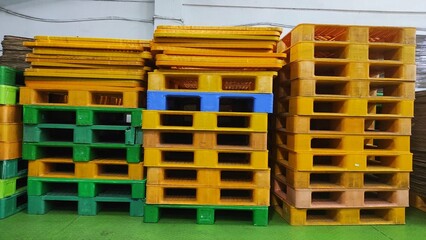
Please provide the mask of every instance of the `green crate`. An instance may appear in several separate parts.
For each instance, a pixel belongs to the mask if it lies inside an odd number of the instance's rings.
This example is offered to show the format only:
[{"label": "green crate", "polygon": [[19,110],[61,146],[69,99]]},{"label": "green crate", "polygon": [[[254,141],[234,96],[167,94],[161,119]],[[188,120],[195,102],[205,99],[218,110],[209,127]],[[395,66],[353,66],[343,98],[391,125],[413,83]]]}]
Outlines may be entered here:
[{"label": "green crate", "polygon": [[18,192],[11,196],[1,199],[0,200],[0,219],[2,219],[15,214],[27,208],[27,193],[25,190]]},{"label": "green crate", "polygon": [[0,66],[0,84],[3,85],[15,86],[16,84],[16,70],[12,68],[5,66]]},{"label": "green crate", "polygon": [[197,215],[196,224],[214,224],[215,220],[215,211],[218,210],[247,211],[251,211],[252,215],[253,225],[258,226],[268,226],[268,206],[240,206],[200,205],[175,205],[161,204],[157,205],[149,204],[145,204],[145,210],[144,223],[156,223],[159,221],[161,213],[161,209],[167,208],[176,209],[194,209],[197,211]]},{"label": "green crate", "polygon": [[0,104],[2,104],[13,105],[17,103],[17,93],[19,89],[20,88],[12,86],[4,85],[0,85]]},{"label": "green crate", "polygon": [[28,169],[28,162],[20,159],[13,159],[9,160],[4,160],[0,161],[0,179],[4,179],[13,178],[27,173]]}]

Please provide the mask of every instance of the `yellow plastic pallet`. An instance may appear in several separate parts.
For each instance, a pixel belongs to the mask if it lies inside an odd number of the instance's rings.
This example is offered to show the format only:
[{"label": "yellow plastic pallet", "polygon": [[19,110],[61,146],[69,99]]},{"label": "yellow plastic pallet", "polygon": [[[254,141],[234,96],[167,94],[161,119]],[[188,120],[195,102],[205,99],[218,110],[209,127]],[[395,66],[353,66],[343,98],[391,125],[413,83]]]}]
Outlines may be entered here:
[{"label": "yellow plastic pallet", "polygon": [[56,56],[66,57],[64,56],[79,57],[83,56],[88,57],[104,57],[117,58],[140,59],[152,59],[152,54],[147,51],[129,51],[121,50],[87,49],[82,49],[60,48],[56,48],[50,47],[46,48],[42,47],[38,47],[33,49],[32,53],[37,55],[57,57]]},{"label": "yellow plastic pallet", "polygon": [[295,189],[276,179],[273,181],[273,192],[278,196],[283,199],[296,208],[313,209],[318,209],[325,208],[329,209],[342,208],[371,208],[408,207],[409,205],[409,189],[397,190],[369,189],[336,189],[332,188],[328,189]]},{"label": "yellow plastic pallet", "polygon": [[153,43],[150,48],[158,50],[164,47],[179,47],[192,48],[215,49],[229,49],[233,50],[238,49],[257,52],[264,52],[271,53],[275,49],[276,43],[275,41],[244,41],[224,40],[217,39],[213,41],[212,40],[194,39],[178,39],[180,41],[173,41],[177,39],[158,39]]},{"label": "yellow plastic pallet", "polygon": [[378,45],[364,44],[341,42],[316,42],[308,41],[306,42],[300,42],[287,49],[285,52],[289,55],[288,61],[292,62],[304,60],[337,59],[344,59],[363,62],[364,61],[371,61],[408,64],[415,64],[415,45],[404,45],[392,43],[386,43]]},{"label": "yellow plastic pallet", "polygon": [[216,188],[208,187],[169,185],[155,185],[147,184],[146,203],[149,204],[186,204],[209,205],[241,206],[269,206],[270,201],[269,188],[252,188],[242,187],[238,188],[232,187],[231,188],[225,187]]},{"label": "yellow plastic pallet", "polygon": [[282,31],[278,29],[249,29],[250,28],[242,29],[230,29],[232,28],[224,29],[226,28],[220,29],[219,28],[213,29],[209,29],[203,28],[205,29],[197,28],[186,29],[180,28],[157,28],[154,33],[163,34],[170,34],[170,36],[179,35],[200,35],[205,34],[207,39],[211,35],[217,36],[219,37],[223,35],[243,35],[266,36],[275,36],[279,37]]},{"label": "yellow plastic pallet", "polygon": [[267,150],[267,133],[247,132],[215,132],[189,131],[144,130],[143,138],[144,148],[184,148],[203,149],[226,150],[224,149],[233,150]]},{"label": "yellow plastic pallet", "polygon": [[373,154],[377,154],[393,152],[410,152],[410,136],[376,135],[373,134],[369,135],[346,135],[324,134],[300,134],[290,133],[280,130],[276,132],[277,138],[277,144],[282,145],[293,151],[299,152],[297,151],[305,152],[314,150],[315,151],[323,151],[324,153],[347,152],[361,152]]},{"label": "yellow plastic pallet", "polygon": [[242,51],[234,50],[228,49],[230,50],[212,49],[195,48],[173,47],[163,46],[159,48],[153,48],[152,51],[159,51],[167,55],[179,55],[202,56],[207,56],[230,57],[246,57],[251,58],[249,57],[268,58],[274,58],[284,60],[286,59],[287,54],[283,53],[265,52]]},{"label": "yellow plastic pallet", "polygon": [[237,72],[211,72],[189,71],[155,71],[148,74],[148,90],[180,91],[225,92],[250,93],[272,93],[272,86],[273,78],[277,75],[276,72],[247,72],[243,71]]},{"label": "yellow plastic pallet", "polygon": [[326,153],[320,150],[319,151],[305,152],[294,152],[282,147],[276,147],[276,155],[274,160],[291,169],[298,171],[321,172],[335,172],[352,171],[375,172],[397,172],[401,171],[405,172],[412,171],[413,165],[413,155],[408,152],[390,152],[386,154],[372,154],[359,152],[353,153]]},{"label": "yellow plastic pallet", "polygon": [[96,79],[74,79],[76,80],[70,79],[70,80],[62,78],[48,78],[40,77],[42,78],[32,77],[25,77],[25,85],[30,88],[36,88],[44,86],[52,86],[52,83],[58,87],[81,89],[82,88],[102,88],[106,87],[115,88],[145,88],[146,82],[142,81],[128,80],[118,80]]},{"label": "yellow plastic pallet", "polygon": [[115,79],[138,80],[144,80],[146,72],[143,70],[138,70],[134,69],[130,70],[124,70],[102,69],[37,69],[29,68],[23,73],[27,77],[50,77],[73,78],[85,78],[98,79],[96,78],[103,79]]},{"label": "yellow plastic pallet", "polygon": [[91,49],[124,50],[142,51],[148,47],[145,44],[136,42],[114,42],[85,40],[83,41],[71,41],[68,39],[36,39],[36,41],[28,42],[24,42],[24,46],[32,48],[43,47],[69,48]]},{"label": "yellow plastic pallet", "polygon": [[209,168],[232,169],[268,169],[268,150],[258,151],[228,150],[199,149],[185,148],[150,148],[144,147],[144,167],[166,167],[171,168],[175,167],[196,168]]},{"label": "yellow plastic pallet", "polygon": [[191,30],[187,30],[175,31],[177,30],[166,31],[156,30],[154,33],[154,39],[155,41],[161,38],[183,38],[206,39],[222,39],[245,40],[263,40],[278,41],[280,37],[278,32],[271,34],[265,35],[266,32],[262,34],[258,34],[254,30],[251,35],[251,32],[247,31],[237,32],[238,31],[233,32],[229,32],[215,33],[216,31],[201,30],[196,32]]},{"label": "yellow plastic pallet", "polygon": [[33,38],[37,40],[50,41],[70,41],[85,42],[89,41],[90,42],[103,42],[122,43],[126,43],[141,44],[148,47],[151,40],[131,39],[111,38],[96,38],[90,37],[70,36],[36,36]]},{"label": "yellow plastic pallet", "polygon": [[28,54],[26,57],[26,61],[32,63],[32,65],[41,62],[49,62],[69,64],[83,64],[99,66],[104,66],[102,65],[111,66],[109,65],[116,66],[136,66],[140,67],[145,65],[145,60],[140,58],[106,57],[84,56],[78,56],[46,55]]},{"label": "yellow plastic pallet", "polygon": [[361,43],[377,44],[392,43],[414,45],[416,44],[416,29],[411,27],[395,27],[373,26],[340,25],[309,24],[301,24],[293,28],[282,40],[284,46],[289,47],[299,42],[305,41],[328,42],[338,42]]},{"label": "yellow plastic pallet", "polygon": [[282,28],[280,27],[269,27],[271,26],[265,27],[261,27],[255,26],[257,27],[249,26],[186,26],[166,25],[160,25],[156,27],[158,30],[163,29],[184,30],[210,30],[231,31],[275,31],[282,32]]},{"label": "yellow plastic pallet", "polygon": [[49,61],[40,60],[42,61],[35,60],[31,62],[31,67],[34,69],[56,68],[65,68],[74,70],[75,69],[91,69],[95,70],[99,69],[110,70],[139,70],[144,66],[132,66],[114,65],[110,65],[100,64],[96,65],[92,64],[88,64],[68,63],[64,63],[53,61],[49,62]]},{"label": "yellow plastic pallet", "polygon": [[375,80],[400,81],[415,81],[416,77],[416,64],[403,64],[394,62],[380,61],[358,62],[354,62],[343,59],[336,59],[326,60],[320,59],[322,60],[308,61],[299,61],[290,63],[285,66],[284,71],[288,71],[284,76],[289,78],[284,80],[305,79],[328,80],[368,79]]},{"label": "yellow plastic pallet", "polygon": [[35,161],[29,161],[28,170],[28,176],[37,177],[62,178],[79,178],[102,179],[131,180],[141,180],[145,178],[143,162],[137,163],[128,163],[124,160],[114,160],[110,159],[106,160],[94,160],[87,162],[75,162],[71,159],[67,158],[46,158],[44,159],[39,159]]},{"label": "yellow plastic pallet", "polygon": [[214,131],[252,132],[267,132],[268,124],[268,113],[251,113],[217,112],[184,111],[171,111],[167,110],[163,111],[151,110],[145,110],[142,112],[144,120],[142,124],[142,129],[150,129],[157,130],[155,129],[172,130],[191,130]]},{"label": "yellow plastic pallet", "polygon": [[0,123],[0,142],[18,142],[22,140],[22,132],[23,130],[22,123]]},{"label": "yellow plastic pallet", "polygon": [[285,114],[277,114],[276,128],[285,130],[286,132],[297,133],[313,133],[336,134],[363,134],[386,135],[411,135],[411,118],[387,118],[383,117],[379,118],[369,117],[352,117],[330,116],[288,116]]},{"label": "yellow plastic pallet", "polygon": [[20,105],[0,105],[0,123],[21,123],[22,121],[22,106]]},{"label": "yellow plastic pallet", "polygon": [[0,155],[0,160],[4,160],[15,159],[20,158],[22,155],[22,143],[20,142],[0,142],[0,150],[1,148]]},{"label": "yellow plastic pallet", "polygon": [[383,117],[414,117],[414,100],[397,100],[393,98],[380,97],[370,98],[356,98],[334,97],[290,97],[288,98],[279,98],[276,102],[276,108],[277,112],[284,113],[291,115],[326,116],[360,116]]},{"label": "yellow plastic pallet", "polygon": [[239,68],[250,69],[279,70],[284,64],[284,60],[275,59],[257,58],[235,57],[220,57],[198,56],[186,56],[174,55],[156,54],[156,65],[161,68],[171,68],[175,67],[186,68],[208,68],[231,69]]},{"label": "yellow plastic pallet", "polygon": [[273,169],[273,174],[275,178],[293,188],[298,189],[325,189],[336,188],[345,189],[349,188],[360,189],[360,188],[367,189],[377,189],[388,190],[409,189],[409,172],[309,172],[295,171],[287,167],[280,162],[275,162]]},{"label": "yellow plastic pallet", "polygon": [[144,88],[114,88],[104,87],[92,88],[86,87],[83,89],[78,90],[74,87],[71,87],[63,85],[65,86],[39,87],[30,88],[28,87],[22,87],[20,90],[20,104],[52,105],[92,106],[119,107],[137,108],[144,106],[143,97]]},{"label": "yellow plastic pallet", "polygon": [[387,208],[378,208],[366,209],[360,208],[338,209],[299,209],[292,206],[282,199],[274,194],[272,194],[271,204],[277,213],[281,215],[290,225],[369,225],[382,225],[401,224],[405,224],[405,207]]},{"label": "yellow plastic pallet", "polygon": [[148,167],[147,172],[147,184],[154,185],[175,185],[179,186],[216,187],[241,188],[241,187],[260,188],[270,188],[270,169],[264,170],[251,170],[229,169],[201,169],[175,168],[153,167]]},{"label": "yellow plastic pallet", "polygon": [[[400,99],[414,99],[415,91],[415,82],[370,80],[326,80],[304,79],[297,79],[293,80],[282,80],[279,85],[275,88],[274,95],[281,97],[286,97],[288,96],[295,97],[299,96],[304,97],[320,97],[324,96],[347,97],[363,97],[367,98],[371,97],[373,98],[380,97]],[[281,75],[283,74],[282,70],[279,75],[280,78],[286,78]]]},{"label": "yellow plastic pallet", "polygon": [[426,197],[423,195],[421,195],[411,190],[410,193],[410,206],[413,207],[414,207],[422,211],[426,212]]}]

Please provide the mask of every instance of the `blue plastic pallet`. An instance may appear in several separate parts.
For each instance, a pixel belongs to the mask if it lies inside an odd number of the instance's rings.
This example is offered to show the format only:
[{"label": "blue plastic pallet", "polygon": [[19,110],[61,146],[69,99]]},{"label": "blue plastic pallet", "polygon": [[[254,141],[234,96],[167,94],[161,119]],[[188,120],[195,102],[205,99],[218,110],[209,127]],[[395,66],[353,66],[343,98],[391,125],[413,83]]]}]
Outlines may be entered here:
[{"label": "blue plastic pallet", "polygon": [[13,178],[27,173],[28,169],[28,162],[20,159],[13,159],[9,160],[4,160],[0,161],[0,179],[4,179]]},{"label": "blue plastic pallet", "polygon": [[249,94],[227,93],[197,92],[178,92],[156,91],[147,91],[147,110],[172,110],[195,111],[227,112],[253,112],[272,113],[273,109],[273,94]]},{"label": "blue plastic pallet", "polygon": [[0,219],[2,219],[15,214],[27,208],[27,191],[23,190],[19,192],[18,192],[11,196],[4,198],[0,199]]}]

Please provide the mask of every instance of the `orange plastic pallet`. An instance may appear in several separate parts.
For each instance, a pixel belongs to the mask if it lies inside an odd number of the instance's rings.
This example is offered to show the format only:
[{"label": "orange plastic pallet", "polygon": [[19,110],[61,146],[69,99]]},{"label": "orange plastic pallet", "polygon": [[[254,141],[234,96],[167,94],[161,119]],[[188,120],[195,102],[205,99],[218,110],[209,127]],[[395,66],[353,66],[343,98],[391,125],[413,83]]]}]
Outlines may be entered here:
[{"label": "orange plastic pallet", "polygon": [[371,116],[378,117],[382,116],[393,117],[413,117],[414,113],[414,100],[396,100],[392,98],[381,97],[369,98],[355,98],[333,97],[292,97],[288,98],[281,98],[276,101],[276,108],[277,112],[290,114],[291,115],[307,115],[311,116],[313,115],[318,116],[322,115],[327,116]]},{"label": "orange plastic pallet", "polygon": [[149,204],[186,204],[209,205],[243,206],[269,206],[270,201],[269,188],[253,188],[241,187],[237,188],[233,187],[230,188],[226,187],[215,188],[209,187],[170,185],[169,186],[163,185],[153,185],[147,184],[146,203]]},{"label": "orange plastic pallet", "polygon": [[61,178],[79,178],[102,179],[131,180],[140,180],[145,179],[143,162],[137,163],[128,163],[124,160],[114,160],[110,159],[106,160],[94,160],[87,162],[75,162],[71,159],[65,158],[47,158],[43,159],[39,159],[34,161],[28,161],[28,176],[38,177]]},{"label": "orange plastic pallet", "polygon": [[[280,85],[275,88],[274,94],[279,97],[295,97],[299,96],[304,97],[361,97],[372,98],[383,97],[387,99],[395,98],[395,100],[402,99],[415,99],[415,82],[411,82],[380,80],[326,80],[304,79],[297,79],[295,80],[281,80]],[[281,71],[278,77],[283,78]]]},{"label": "orange plastic pallet", "polygon": [[274,164],[273,171],[274,171],[273,175],[280,181],[295,189],[328,189],[333,188],[348,189],[346,188],[361,189],[359,188],[368,189],[397,190],[409,189],[409,172],[304,172],[291,170],[279,162]]},{"label": "orange plastic pallet", "polygon": [[326,189],[295,189],[278,180],[274,180],[273,192],[281,198],[286,200],[288,203],[297,208],[313,209],[324,208],[330,209],[335,208],[375,208],[398,207],[408,207],[409,203],[409,189],[401,190],[366,189],[332,189],[334,188]]},{"label": "orange plastic pallet", "polygon": [[266,188],[270,187],[270,169],[264,170],[250,170],[228,169],[199,169],[177,168],[170,168],[148,167],[147,174],[147,184],[156,185],[168,185],[189,186],[220,187],[237,188],[241,187],[260,188]]},{"label": "orange plastic pallet", "polygon": [[144,106],[143,97],[144,88],[123,88],[105,87],[91,88],[87,87],[79,89],[72,87],[72,88],[65,86],[37,87],[33,88],[23,87],[20,90],[20,104],[54,105],[90,106],[121,107],[136,108]]},{"label": "orange plastic pallet", "polygon": [[335,172],[352,171],[375,172],[405,172],[412,171],[413,165],[413,155],[408,152],[390,152],[386,154],[372,154],[359,152],[351,153],[324,153],[322,150],[309,152],[294,152],[280,146],[276,148],[276,156],[274,160],[281,163],[291,169],[298,171],[321,172]]},{"label": "orange plastic pallet", "polygon": [[395,152],[410,152],[410,136],[374,135],[346,135],[324,134],[295,134],[282,131],[277,131],[277,144],[282,145],[290,150],[297,152],[322,151],[325,153],[348,152],[360,152],[373,154],[377,154]]},{"label": "orange plastic pallet", "polygon": [[22,123],[0,123],[0,142],[18,142],[22,140],[22,136],[23,128]]},{"label": "orange plastic pallet", "polygon": [[22,121],[22,106],[20,105],[0,105],[0,123],[21,123]]},{"label": "orange plastic pallet", "polygon": [[322,209],[299,209],[292,206],[282,199],[274,194],[272,194],[271,204],[277,213],[281,215],[290,225],[382,225],[401,224],[405,224],[405,207],[387,208],[374,208],[368,209],[360,208],[338,209],[330,209],[326,208]]},{"label": "orange plastic pallet", "polygon": [[144,147],[144,165],[147,167],[166,167],[205,168],[236,169],[268,169],[268,150],[258,151],[230,150],[196,149],[188,148],[150,148]]},{"label": "orange plastic pallet", "polygon": [[0,150],[1,148],[0,155],[0,160],[4,160],[15,159],[20,158],[22,155],[22,143],[20,142],[0,142]]},{"label": "orange plastic pallet", "polygon": [[414,207],[422,211],[426,212],[426,197],[423,195],[421,195],[413,191],[410,191],[410,206]]},{"label": "orange plastic pallet", "polygon": [[148,90],[181,91],[199,91],[206,92],[210,91],[219,92],[259,93],[272,93],[272,86],[273,78],[277,75],[276,72],[247,72],[243,71],[235,72],[212,72],[190,71],[164,71],[149,72],[148,79]]},{"label": "orange plastic pallet", "polygon": [[343,134],[363,134],[386,135],[411,135],[411,118],[390,118],[358,117],[323,116],[287,116],[284,114],[277,114],[276,129],[283,129],[288,132],[295,133]]},{"label": "orange plastic pallet", "polygon": [[181,148],[208,149],[223,150],[227,149],[242,150],[267,150],[267,133],[247,132],[240,132],[236,133],[230,132],[208,132],[188,131],[144,130],[143,138],[144,148]]}]

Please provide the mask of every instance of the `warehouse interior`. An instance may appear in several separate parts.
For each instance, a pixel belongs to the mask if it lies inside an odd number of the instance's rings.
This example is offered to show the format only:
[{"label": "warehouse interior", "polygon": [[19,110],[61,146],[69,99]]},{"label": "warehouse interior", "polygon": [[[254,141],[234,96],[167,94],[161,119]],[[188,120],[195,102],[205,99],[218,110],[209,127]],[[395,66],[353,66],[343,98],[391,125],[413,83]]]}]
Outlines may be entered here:
[{"label": "warehouse interior", "polygon": [[[423,239],[426,232],[426,149],[423,134],[426,80],[426,2],[419,0],[406,1],[272,0],[59,0],[0,0],[0,38],[4,39],[0,51],[0,66],[10,66],[0,69],[0,83],[17,89],[13,100],[0,88],[0,146],[0,181],[0,239],[264,239],[327,239],[334,238],[357,239]],[[232,164],[214,166],[206,161],[214,154],[232,156],[249,152],[254,155],[242,167],[233,169]],[[122,185],[131,196],[103,195],[98,207],[95,196],[107,188],[119,192]],[[28,168],[12,177],[8,168],[12,162],[26,161]],[[6,152],[7,137],[20,144],[19,158]],[[9,207],[7,197],[27,196],[24,208]],[[245,204],[230,201],[233,183],[245,182],[237,192]],[[8,192],[8,177],[15,184],[29,185],[27,190]],[[194,182],[207,182],[198,191],[210,191],[206,198],[189,188]],[[68,195],[44,197],[54,188],[68,192],[77,192],[75,196]],[[123,92],[121,98],[113,94],[103,100],[101,95],[115,87]],[[233,133],[248,146],[239,149],[228,137]],[[46,92],[66,88],[70,95],[59,95],[43,97]],[[227,201],[214,201],[217,188],[230,196]],[[182,167],[190,151],[198,166]],[[332,35],[340,31],[346,32],[335,39],[317,39],[322,33]],[[249,76],[256,85],[231,85]],[[20,58],[6,57],[19,42]],[[231,94],[214,81],[227,80]],[[75,144],[90,146],[76,154]],[[220,99],[230,97],[236,94],[224,108]],[[315,143],[325,153],[311,151]],[[232,86],[246,88],[246,93],[237,92]],[[167,192],[178,201],[174,202],[166,200]],[[117,114],[110,118],[108,123],[102,118],[111,113]],[[107,149],[113,142],[121,151]],[[220,149],[220,140],[232,147]],[[5,76],[13,72],[13,85]],[[333,73],[324,78],[318,76],[328,71]],[[116,155],[124,153],[124,159],[115,160]],[[66,87],[68,80],[75,81],[74,86]],[[113,178],[126,171],[127,177]],[[318,56],[322,52],[339,56]],[[214,135],[214,143],[209,143],[209,135]],[[66,61],[79,59],[78,65]],[[98,90],[102,94],[85,96]],[[311,73],[308,64],[316,64]],[[45,59],[63,60],[46,63]],[[106,137],[106,130],[116,133]],[[124,113],[125,120],[115,117]],[[250,97],[248,104],[240,99]],[[195,200],[180,195],[190,194]],[[65,50],[48,52],[53,48]],[[374,152],[375,148],[388,151]],[[12,112],[18,117],[6,116]]]}]

